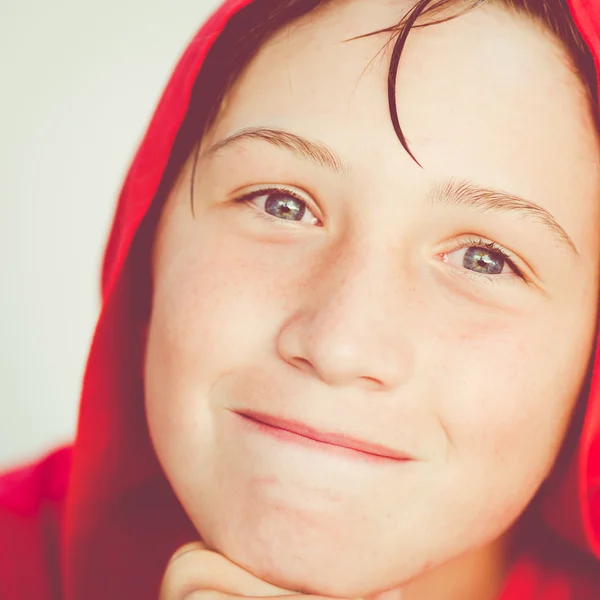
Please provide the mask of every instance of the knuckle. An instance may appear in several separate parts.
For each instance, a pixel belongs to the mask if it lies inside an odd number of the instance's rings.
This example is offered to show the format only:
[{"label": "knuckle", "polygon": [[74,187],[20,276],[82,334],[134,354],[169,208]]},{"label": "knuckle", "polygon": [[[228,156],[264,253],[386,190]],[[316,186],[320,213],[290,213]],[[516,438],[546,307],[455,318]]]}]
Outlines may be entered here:
[{"label": "knuckle", "polygon": [[[194,542],[185,545],[178,549],[172,556],[166,568],[162,581],[159,596],[160,600],[182,600],[192,593],[213,593],[203,588],[210,585],[210,557],[213,553],[207,551],[202,543]],[[216,596],[203,600],[220,600]]]},{"label": "knuckle", "polygon": [[172,556],[169,561],[169,565],[171,565],[177,560],[181,557],[187,554],[194,552],[200,552],[206,550],[206,548],[202,542],[197,541],[188,543],[178,549]]},{"label": "knuckle", "polygon": [[189,595],[184,598],[184,600],[227,600],[232,597],[217,591],[211,590],[203,590],[201,591],[196,591]]}]

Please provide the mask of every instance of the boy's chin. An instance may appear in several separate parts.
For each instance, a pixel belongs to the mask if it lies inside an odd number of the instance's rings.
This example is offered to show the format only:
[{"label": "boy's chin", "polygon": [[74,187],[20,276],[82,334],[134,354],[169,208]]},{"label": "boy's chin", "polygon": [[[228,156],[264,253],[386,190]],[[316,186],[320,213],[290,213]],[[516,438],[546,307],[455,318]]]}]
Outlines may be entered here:
[{"label": "boy's chin", "polygon": [[239,557],[239,564],[261,579],[279,587],[298,593],[326,596],[333,598],[362,598],[399,585],[397,578],[392,581],[384,577],[366,561],[357,561],[342,554],[332,554],[326,557],[319,556],[304,558],[304,551],[295,555],[291,547],[289,555],[283,556],[279,552],[276,557],[245,555]]},{"label": "boy's chin", "polygon": [[393,559],[383,556],[370,544],[362,544],[357,539],[354,544],[347,538],[347,543],[340,545],[334,538],[310,540],[310,536],[292,536],[273,531],[258,533],[238,530],[237,535],[231,531],[228,535],[205,539],[208,546],[264,581],[293,592],[326,596],[334,598],[363,598],[398,586],[415,574],[416,565],[401,564],[401,548]]}]

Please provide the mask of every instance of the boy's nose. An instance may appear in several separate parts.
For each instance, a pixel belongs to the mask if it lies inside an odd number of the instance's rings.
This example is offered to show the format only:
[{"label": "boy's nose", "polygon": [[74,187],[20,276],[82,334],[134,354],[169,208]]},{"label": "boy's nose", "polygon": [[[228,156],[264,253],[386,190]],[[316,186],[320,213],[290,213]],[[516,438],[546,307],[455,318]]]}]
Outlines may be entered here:
[{"label": "boy's nose", "polygon": [[301,301],[280,330],[277,343],[280,356],[294,367],[313,375],[330,385],[343,386],[356,384],[370,389],[390,389],[402,385],[412,374],[414,362],[414,351],[406,325],[417,316],[409,314],[405,294],[399,293],[398,270],[383,268],[380,260],[376,267],[371,260],[363,256],[359,259],[342,258],[331,265],[327,272],[322,271],[307,285]]}]

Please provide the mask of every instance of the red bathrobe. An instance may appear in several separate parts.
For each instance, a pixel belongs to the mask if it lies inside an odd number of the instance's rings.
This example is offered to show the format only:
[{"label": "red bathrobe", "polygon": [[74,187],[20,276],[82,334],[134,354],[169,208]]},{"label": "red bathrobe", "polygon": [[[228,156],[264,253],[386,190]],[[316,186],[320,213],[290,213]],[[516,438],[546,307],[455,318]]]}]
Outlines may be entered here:
[{"label": "red bathrobe", "polygon": [[[139,316],[139,272],[148,268],[151,227],[139,230],[150,209],[158,213],[163,196],[158,192],[176,136],[186,113],[194,83],[208,50],[231,16],[251,0],[227,0],[196,35],[173,73],[126,178],[120,197],[104,260],[102,279],[103,305],[91,347],[84,380],[78,429],[74,445],[54,452],[39,463],[0,477],[0,600],[149,600],[156,598],[166,561],[178,546],[198,536],[170,490],[152,451],[144,419],[142,380],[143,333]],[[566,468],[544,490],[523,517],[517,551],[499,600],[600,600],[600,357],[595,357],[589,395],[584,399],[585,420],[577,435],[576,449],[563,457]],[[572,14],[600,66],[600,0],[570,0]]]}]

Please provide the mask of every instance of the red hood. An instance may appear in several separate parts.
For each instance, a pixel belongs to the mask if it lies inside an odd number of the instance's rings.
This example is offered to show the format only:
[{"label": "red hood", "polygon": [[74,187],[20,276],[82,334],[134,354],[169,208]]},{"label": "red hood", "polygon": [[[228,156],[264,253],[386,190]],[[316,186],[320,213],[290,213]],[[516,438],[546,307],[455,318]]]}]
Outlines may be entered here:
[{"label": "red hood", "polygon": [[[62,565],[66,599],[71,600],[154,598],[167,559],[179,545],[198,536],[171,492],[152,451],[144,419],[142,380],[143,335],[136,302],[134,278],[141,270],[148,269],[151,227],[147,227],[135,237],[152,204],[154,211],[163,194],[157,194],[178,132],[185,116],[195,80],[210,47],[231,16],[252,0],[227,0],[196,35],[174,71],[126,178],[120,197],[104,260],[102,282],[103,306],[91,348],[84,381],[79,423],[66,510],[66,531]],[[570,458],[568,472],[553,487],[545,505],[546,519],[565,537],[600,558],[600,358],[596,356],[584,424],[575,454]],[[600,65],[600,3],[596,0],[571,0],[572,13]]]}]

